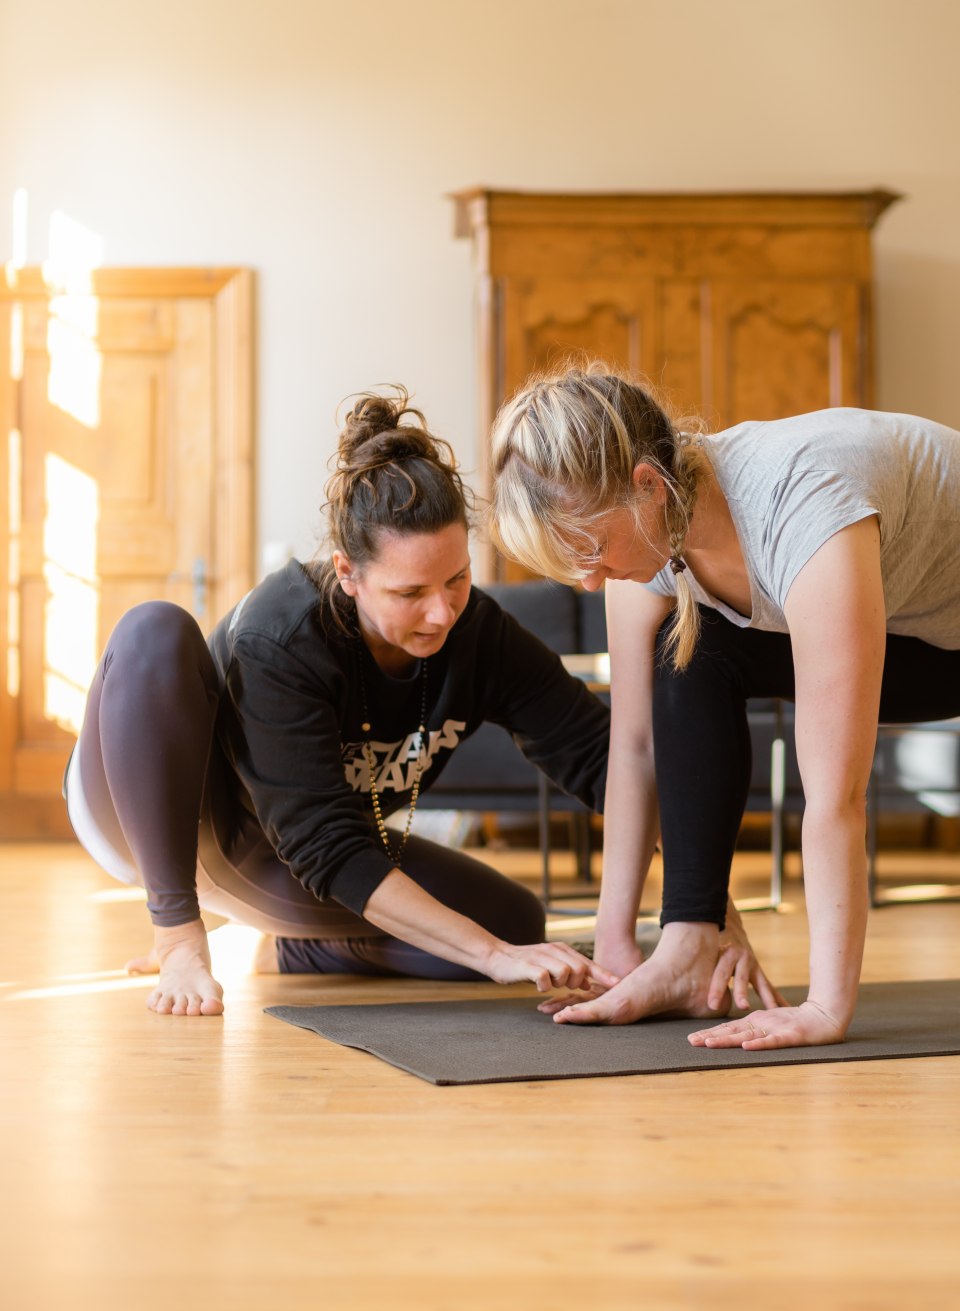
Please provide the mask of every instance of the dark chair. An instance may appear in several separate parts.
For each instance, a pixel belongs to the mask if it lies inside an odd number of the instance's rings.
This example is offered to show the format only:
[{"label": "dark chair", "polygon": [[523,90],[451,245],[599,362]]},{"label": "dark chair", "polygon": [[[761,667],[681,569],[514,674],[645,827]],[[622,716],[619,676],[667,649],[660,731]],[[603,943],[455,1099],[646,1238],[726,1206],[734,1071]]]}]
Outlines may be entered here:
[{"label": "dark chair", "polygon": [[877,876],[878,820],[881,813],[922,813],[944,817],[960,817],[960,719],[904,725],[880,725],[868,792],[867,854],[870,897],[872,907],[923,901],[954,901],[960,899],[960,888],[941,885],[914,887],[880,887]]},{"label": "dark chair", "polygon": [[[960,719],[903,725],[880,724],[867,795],[867,849],[869,894],[872,907],[909,902],[960,900],[960,887],[937,885],[882,887],[877,874],[878,830],[882,814],[921,814],[960,818]],[[778,906],[782,898],[785,815],[803,813],[804,797],[794,740],[794,706],[785,701],[751,702],[749,720],[754,752],[753,776],[748,810],[771,810],[771,902]]]}]

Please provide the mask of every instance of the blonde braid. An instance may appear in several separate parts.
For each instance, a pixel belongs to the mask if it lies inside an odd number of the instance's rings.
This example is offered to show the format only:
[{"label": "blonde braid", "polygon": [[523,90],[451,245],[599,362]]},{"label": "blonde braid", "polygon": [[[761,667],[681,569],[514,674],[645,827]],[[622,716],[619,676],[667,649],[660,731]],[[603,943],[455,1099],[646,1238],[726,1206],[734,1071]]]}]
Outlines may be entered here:
[{"label": "blonde braid", "polygon": [[687,565],[683,557],[683,549],[697,497],[701,460],[696,450],[701,441],[684,433],[676,432],[674,466],[668,488],[673,497],[667,503],[666,514],[671,553],[669,562],[676,581],[676,602],[675,617],[665,644],[665,654],[671,658],[674,669],[680,672],[689,665],[697,645],[700,632],[700,611],[686,575]]}]

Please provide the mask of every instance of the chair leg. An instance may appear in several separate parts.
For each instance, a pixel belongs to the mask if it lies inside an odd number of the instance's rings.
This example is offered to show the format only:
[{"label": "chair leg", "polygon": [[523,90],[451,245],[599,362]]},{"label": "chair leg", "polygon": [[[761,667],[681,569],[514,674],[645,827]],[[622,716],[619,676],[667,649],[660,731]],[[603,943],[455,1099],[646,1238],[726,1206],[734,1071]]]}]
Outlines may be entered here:
[{"label": "chair leg", "polygon": [[880,903],[878,896],[876,864],[878,837],[878,790],[875,770],[871,769],[867,793],[867,858],[869,905],[875,909]]},{"label": "chair leg", "polygon": [[570,819],[571,847],[575,853],[577,879],[581,882],[588,883],[592,881],[591,858],[592,854],[592,837],[590,827],[589,816],[580,812],[571,812]]}]

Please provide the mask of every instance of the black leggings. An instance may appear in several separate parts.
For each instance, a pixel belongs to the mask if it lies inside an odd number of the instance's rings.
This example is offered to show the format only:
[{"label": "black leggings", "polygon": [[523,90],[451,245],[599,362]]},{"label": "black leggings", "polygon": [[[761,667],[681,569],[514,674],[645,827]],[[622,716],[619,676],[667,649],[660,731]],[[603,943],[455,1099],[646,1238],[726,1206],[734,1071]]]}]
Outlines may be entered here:
[{"label": "black leggings", "polygon": [[[414,975],[427,978],[470,979],[480,976],[396,939],[339,905],[320,902],[295,879],[271,846],[255,818],[239,803],[237,782],[219,750],[213,731],[221,691],[217,671],[200,629],[188,612],[166,602],[149,602],[130,610],[114,629],[90,690],[82,731],[67,776],[66,801],[78,838],[98,863],[121,880],[146,886],[150,916],[157,925],[174,926],[198,918],[200,907],[278,935],[278,960],[282,970]],[[519,944],[544,940],[545,911],[533,892],[460,852],[411,835],[404,853],[404,872],[442,903],[481,924],[500,939]]]},{"label": "black leggings", "polygon": [[[701,607],[702,635],[691,663],[682,674],[674,673],[664,658],[663,643],[669,623],[660,632],[653,699],[655,759],[664,864],[663,921],[713,922],[723,926],[734,847],[746,804],[752,765],[746,703],[749,697],[794,699],[795,689],[791,642],[788,635],[738,627],[713,610]],[[946,650],[909,637],[888,635],[880,702],[880,723],[908,723],[945,719],[960,715],[960,650]]]}]

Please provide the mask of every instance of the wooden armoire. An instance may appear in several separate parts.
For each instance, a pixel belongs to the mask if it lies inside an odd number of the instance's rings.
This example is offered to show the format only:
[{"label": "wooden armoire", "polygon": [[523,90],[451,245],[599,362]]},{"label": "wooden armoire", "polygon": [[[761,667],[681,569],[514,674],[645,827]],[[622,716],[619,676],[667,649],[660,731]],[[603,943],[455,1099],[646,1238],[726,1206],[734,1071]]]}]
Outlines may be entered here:
[{"label": "wooden armoire", "polygon": [[[697,413],[715,430],[749,419],[770,419],[831,406],[871,406],[873,394],[871,229],[897,195],[887,191],[835,194],[542,194],[475,189],[455,193],[456,235],[473,238],[476,282],[481,495],[489,494],[488,438],[497,407],[533,373],[579,351],[652,379],[679,413]],[[485,580],[521,578],[524,572],[490,552],[477,570]]]}]

